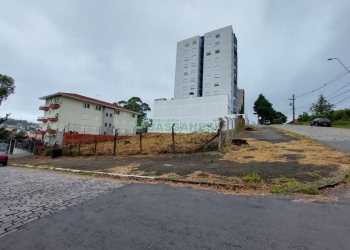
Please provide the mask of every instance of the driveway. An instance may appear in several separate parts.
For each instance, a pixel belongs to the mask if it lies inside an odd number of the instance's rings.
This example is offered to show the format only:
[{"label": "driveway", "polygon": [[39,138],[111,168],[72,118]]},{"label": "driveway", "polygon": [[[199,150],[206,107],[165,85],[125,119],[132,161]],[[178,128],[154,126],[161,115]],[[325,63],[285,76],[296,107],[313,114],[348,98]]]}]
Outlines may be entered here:
[{"label": "driveway", "polygon": [[[347,196],[336,204],[307,204],[293,199],[276,196],[234,196],[208,191],[201,191],[164,185],[141,185],[135,184],[121,186],[118,181],[109,181],[104,184],[101,179],[81,176],[73,176],[47,171],[43,172],[25,169],[8,167],[0,169],[1,178],[10,180],[1,183],[1,188],[5,187],[7,196],[0,196],[0,204],[13,199],[18,207],[29,206],[44,207],[38,203],[42,201],[55,207],[55,200],[80,200],[71,206],[59,206],[63,209],[21,226],[18,230],[0,238],[0,249],[347,249],[350,244],[348,234],[350,226],[350,204]],[[44,196],[54,197],[49,201]],[[11,204],[7,209],[13,211]],[[94,197],[89,197],[90,191]],[[16,184],[11,183],[17,179]],[[11,194],[13,186],[15,191]],[[29,179],[23,178],[28,175]],[[20,188],[22,182],[24,187]]]},{"label": "driveway", "polygon": [[350,153],[350,129],[346,129],[327,127],[318,127],[298,125],[273,125],[273,127],[280,128],[285,130],[303,135],[319,141],[324,144],[332,147],[338,150],[345,152]]}]

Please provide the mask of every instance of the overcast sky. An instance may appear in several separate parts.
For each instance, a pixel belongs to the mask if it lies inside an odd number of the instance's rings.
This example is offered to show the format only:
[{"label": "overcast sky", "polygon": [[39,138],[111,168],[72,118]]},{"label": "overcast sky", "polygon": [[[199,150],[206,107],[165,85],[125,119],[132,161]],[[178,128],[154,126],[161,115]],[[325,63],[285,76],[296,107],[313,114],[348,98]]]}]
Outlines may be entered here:
[{"label": "overcast sky", "polygon": [[[162,97],[169,98],[173,97],[175,70],[176,44],[181,40],[226,26],[231,25],[238,39],[238,87],[246,90],[246,110],[252,120],[252,106],[259,93],[263,93],[273,104],[276,110],[281,111],[290,117],[291,113],[288,100],[294,92],[297,96],[319,87],[326,82],[340,76],[344,71],[340,64],[335,61],[326,61],[330,57],[339,57],[346,65],[350,65],[350,1],[346,0],[277,0],[273,1],[255,0],[244,1],[222,0],[209,1],[199,0],[180,0],[172,1],[156,0],[138,1],[106,0],[96,1],[88,0],[32,1],[0,0],[0,73],[8,75],[15,79],[16,91],[0,108],[0,115],[10,112],[13,118],[35,121],[43,113],[37,109],[43,102],[39,97],[58,92],[72,92],[111,102],[127,99],[133,96],[138,96],[153,107],[153,99]],[[312,94],[297,98],[296,107],[303,107],[313,102],[320,93],[328,95],[350,82],[350,73]],[[350,92],[340,94],[350,89],[348,85],[334,95],[330,102],[335,103],[350,96]],[[350,98],[338,104],[337,108],[349,107]],[[297,109],[297,113],[309,110],[307,107]]]}]

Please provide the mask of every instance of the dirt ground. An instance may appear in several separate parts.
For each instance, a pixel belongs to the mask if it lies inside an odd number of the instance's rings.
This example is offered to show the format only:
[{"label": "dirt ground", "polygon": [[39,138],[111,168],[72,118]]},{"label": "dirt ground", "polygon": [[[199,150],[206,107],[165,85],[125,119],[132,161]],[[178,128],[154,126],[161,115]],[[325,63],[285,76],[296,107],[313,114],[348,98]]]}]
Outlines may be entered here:
[{"label": "dirt ground", "polygon": [[327,148],[311,140],[300,138],[267,127],[252,131],[244,131],[237,137],[246,140],[249,144],[240,146],[228,145],[223,152],[213,152],[190,154],[179,154],[175,155],[169,154],[154,155],[118,156],[64,157],[53,159],[41,156],[34,156],[18,159],[13,159],[10,163],[17,163],[37,165],[47,165],[64,168],[87,170],[94,170],[126,174],[135,174],[153,176],[164,176],[179,179],[184,179],[232,181],[232,178],[241,178],[254,173],[258,173],[263,181],[270,182],[279,178],[292,179],[302,183],[312,182],[320,179],[333,177],[339,171],[350,168],[350,158],[344,154]]}]

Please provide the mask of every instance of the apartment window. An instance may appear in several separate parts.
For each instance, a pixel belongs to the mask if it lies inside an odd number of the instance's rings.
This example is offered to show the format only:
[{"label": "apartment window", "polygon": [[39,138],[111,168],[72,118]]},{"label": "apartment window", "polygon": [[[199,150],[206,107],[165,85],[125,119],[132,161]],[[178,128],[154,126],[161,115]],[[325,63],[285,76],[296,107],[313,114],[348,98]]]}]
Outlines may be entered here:
[{"label": "apartment window", "polygon": [[188,76],[188,72],[184,72],[185,77],[187,74]]},{"label": "apartment window", "polygon": [[112,117],[112,113],[110,113],[110,117]]},{"label": "apartment window", "polygon": [[185,45],[185,47],[188,47],[189,45],[188,41]]},{"label": "apartment window", "polygon": [[220,50],[215,50],[215,54],[219,54],[220,52]]},{"label": "apartment window", "polygon": [[85,103],[84,106],[85,108],[89,109],[90,108],[90,104],[89,103]]},{"label": "apartment window", "polygon": [[196,41],[193,41],[192,44],[195,45],[196,45]]},{"label": "apartment window", "polygon": [[207,52],[206,55],[209,56],[211,55],[211,52]]},{"label": "apartment window", "polygon": [[195,82],[195,78],[191,78],[191,82]]},{"label": "apartment window", "polygon": [[115,114],[120,114],[120,111],[119,110],[115,110]]},{"label": "apartment window", "polygon": [[188,68],[188,64],[186,64],[185,63],[184,68]]},{"label": "apartment window", "polygon": [[193,90],[195,89],[195,86],[192,85],[190,89]]},{"label": "apartment window", "polygon": [[189,52],[187,48],[185,51],[185,54],[188,54]]},{"label": "apartment window", "polygon": [[216,34],[215,37],[215,38],[219,38],[220,36],[220,34]]},{"label": "apartment window", "polygon": [[107,127],[107,123],[105,123],[105,127]]},{"label": "apartment window", "polygon": [[214,86],[214,87],[218,87],[219,85],[219,83],[215,83]]},{"label": "apartment window", "polygon": [[187,56],[186,58],[185,56],[184,61],[188,61],[189,60]]},{"label": "apartment window", "polygon": [[194,67],[196,66],[196,63],[193,62],[192,64],[191,62],[191,66]]},{"label": "apartment window", "polygon": [[108,113],[106,113],[106,117],[108,117]]},{"label": "apartment window", "polygon": [[111,127],[111,123],[109,123],[109,127]]},{"label": "apartment window", "polygon": [[216,46],[220,44],[220,41],[218,41],[216,42],[215,43]]}]

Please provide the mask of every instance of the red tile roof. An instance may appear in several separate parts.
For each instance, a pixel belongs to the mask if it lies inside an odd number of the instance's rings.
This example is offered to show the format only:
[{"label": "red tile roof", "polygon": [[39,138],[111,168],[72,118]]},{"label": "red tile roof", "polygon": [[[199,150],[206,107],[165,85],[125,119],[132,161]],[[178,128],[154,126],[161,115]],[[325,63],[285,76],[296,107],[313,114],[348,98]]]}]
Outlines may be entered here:
[{"label": "red tile roof", "polygon": [[59,92],[54,94],[48,95],[40,98],[38,98],[42,100],[46,100],[46,99],[58,96],[70,97],[70,98],[86,102],[96,104],[113,109],[118,110],[119,110],[135,114],[139,114],[139,113],[122,107],[116,104],[110,103],[92,98],[77,94],[73,93],[69,93]]}]

